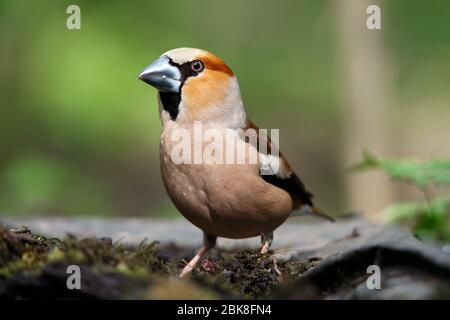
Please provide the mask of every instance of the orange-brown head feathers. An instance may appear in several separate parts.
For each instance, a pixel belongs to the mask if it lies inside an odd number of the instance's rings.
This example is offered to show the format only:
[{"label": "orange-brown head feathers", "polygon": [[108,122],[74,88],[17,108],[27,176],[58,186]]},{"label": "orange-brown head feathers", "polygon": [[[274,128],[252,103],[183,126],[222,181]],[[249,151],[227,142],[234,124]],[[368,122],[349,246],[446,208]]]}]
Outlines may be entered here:
[{"label": "orange-brown head feathers", "polygon": [[193,48],[178,48],[166,52],[161,56],[166,56],[170,58],[176,64],[180,65],[197,60],[203,61],[206,70],[222,72],[230,76],[234,76],[232,70],[227,66],[225,62],[218,57],[211,53],[207,51],[199,49]]},{"label": "orange-brown head feathers", "polygon": [[240,127],[246,122],[238,83],[232,71],[223,60],[211,53],[200,49],[190,48],[178,48],[165,53],[156,61],[148,67],[140,74],[139,78],[158,89],[162,111],[168,113],[172,121],[187,123],[195,121],[214,122],[225,126]]}]

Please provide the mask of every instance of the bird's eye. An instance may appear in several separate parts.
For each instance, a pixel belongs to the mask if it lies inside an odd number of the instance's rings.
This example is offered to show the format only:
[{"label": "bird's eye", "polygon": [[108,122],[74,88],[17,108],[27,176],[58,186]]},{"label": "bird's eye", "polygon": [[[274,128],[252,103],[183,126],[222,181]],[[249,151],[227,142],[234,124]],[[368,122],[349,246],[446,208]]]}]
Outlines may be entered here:
[{"label": "bird's eye", "polygon": [[192,71],[193,71],[198,73],[204,70],[204,66],[203,62],[199,60],[196,60],[191,63],[191,67]]}]

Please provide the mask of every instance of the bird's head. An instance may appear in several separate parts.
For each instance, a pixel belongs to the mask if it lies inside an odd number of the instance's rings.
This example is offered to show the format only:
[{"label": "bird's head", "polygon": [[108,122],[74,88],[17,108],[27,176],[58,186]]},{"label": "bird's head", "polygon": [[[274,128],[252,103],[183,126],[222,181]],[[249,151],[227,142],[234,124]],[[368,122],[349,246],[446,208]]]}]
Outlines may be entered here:
[{"label": "bird's head", "polygon": [[245,117],[238,83],[232,71],[223,60],[209,52],[200,49],[190,48],[177,48],[169,51],[161,55],[158,59],[143,70],[139,75],[139,79],[156,88],[159,92],[159,99],[163,121],[170,119],[179,123],[189,123],[195,121],[212,122],[231,127],[241,127],[245,121]]}]

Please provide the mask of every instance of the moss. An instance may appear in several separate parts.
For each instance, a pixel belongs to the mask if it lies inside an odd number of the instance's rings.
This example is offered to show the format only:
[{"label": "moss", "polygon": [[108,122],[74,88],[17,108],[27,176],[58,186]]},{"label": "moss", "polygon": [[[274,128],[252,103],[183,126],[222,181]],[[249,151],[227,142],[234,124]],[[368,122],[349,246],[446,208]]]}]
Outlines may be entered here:
[{"label": "moss", "polygon": [[[150,298],[154,299],[183,298],[213,299],[218,298],[264,298],[271,297],[273,288],[284,285],[296,279],[312,265],[308,262],[286,261],[275,263],[272,253],[262,255],[256,250],[217,251],[209,256],[199,264],[193,274],[185,279],[179,279],[178,275],[185,262],[193,254],[193,248],[186,248],[170,245],[161,247],[157,242],[148,243],[144,241],[136,247],[120,243],[113,243],[109,238],[97,239],[93,238],[79,239],[72,235],[68,235],[63,239],[47,238],[41,235],[34,234],[26,228],[11,231],[0,225],[0,297],[5,296],[18,298],[29,297],[30,287],[40,289],[34,293],[45,292],[49,297],[53,295],[74,298]],[[72,264],[79,265],[82,270],[82,277],[87,285],[81,293],[69,292],[65,285],[67,276],[66,267]]]}]

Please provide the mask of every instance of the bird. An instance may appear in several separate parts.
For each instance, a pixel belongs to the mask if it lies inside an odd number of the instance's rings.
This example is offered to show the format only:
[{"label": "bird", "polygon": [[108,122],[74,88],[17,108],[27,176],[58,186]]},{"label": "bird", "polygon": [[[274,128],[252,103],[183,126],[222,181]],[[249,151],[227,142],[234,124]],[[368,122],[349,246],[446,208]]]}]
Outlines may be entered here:
[{"label": "bird", "polygon": [[[215,246],[218,237],[239,239],[261,236],[261,254],[268,253],[273,240],[273,233],[288,217],[307,214],[334,221],[314,205],[311,194],[266,132],[260,129],[247,117],[237,78],[229,66],[220,58],[208,51],[200,49],[183,47],[165,52],[138,75],[138,79],[157,89],[158,103],[162,129],[160,139],[160,169],[163,183],[172,202],[184,217],[203,232],[203,245],[180,273],[181,278],[191,272],[208,251]],[[240,146],[244,146],[248,153],[244,158],[256,155],[257,161],[240,163],[232,162],[228,163],[199,161],[174,161],[174,155],[179,146],[173,136],[177,133],[187,133],[195,140],[195,126],[200,123],[204,131],[210,129],[217,133],[234,137],[237,141],[232,150],[226,149],[229,144],[220,142],[219,146],[225,145],[225,152],[234,151]],[[257,143],[241,134],[246,130],[256,131]],[[192,141],[185,144],[184,154],[195,152],[190,149],[197,141]],[[212,154],[218,155],[219,151],[215,150]]]}]

